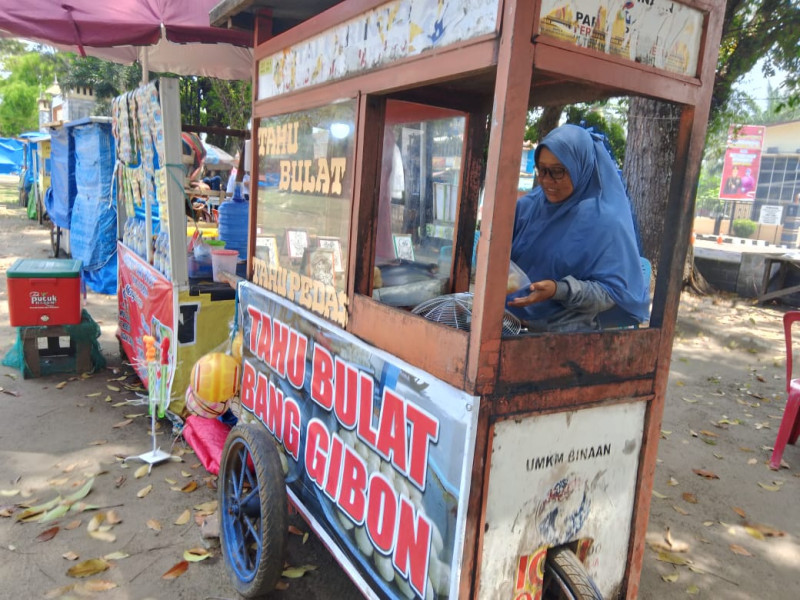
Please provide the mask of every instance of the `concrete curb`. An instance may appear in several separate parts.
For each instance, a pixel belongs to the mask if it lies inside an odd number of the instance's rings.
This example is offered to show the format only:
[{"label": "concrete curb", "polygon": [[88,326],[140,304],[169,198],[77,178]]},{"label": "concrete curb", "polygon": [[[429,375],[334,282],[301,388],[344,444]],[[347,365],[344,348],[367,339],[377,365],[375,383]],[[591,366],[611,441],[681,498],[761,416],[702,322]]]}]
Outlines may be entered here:
[{"label": "concrete curb", "polygon": [[[782,249],[788,249],[788,247],[780,244],[776,244],[763,240],[759,240],[726,236],[720,236],[722,240],[722,244],[744,245],[762,247],[768,247]],[[718,241],[718,236],[711,234],[696,234],[696,239],[698,240],[715,242]]]}]

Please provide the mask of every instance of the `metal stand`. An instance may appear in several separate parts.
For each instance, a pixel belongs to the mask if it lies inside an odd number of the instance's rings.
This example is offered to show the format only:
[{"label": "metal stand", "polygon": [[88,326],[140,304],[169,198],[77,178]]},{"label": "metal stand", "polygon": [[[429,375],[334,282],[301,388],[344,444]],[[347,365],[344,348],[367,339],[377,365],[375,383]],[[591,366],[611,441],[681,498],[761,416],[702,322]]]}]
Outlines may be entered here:
[{"label": "metal stand", "polygon": [[156,433],[155,431],[156,413],[155,406],[150,405],[152,450],[148,452],[135,456],[127,457],[123,460],[126,462],[133,459],[137,459],[152,465],[168,460],[171,455],[157,447]]}]

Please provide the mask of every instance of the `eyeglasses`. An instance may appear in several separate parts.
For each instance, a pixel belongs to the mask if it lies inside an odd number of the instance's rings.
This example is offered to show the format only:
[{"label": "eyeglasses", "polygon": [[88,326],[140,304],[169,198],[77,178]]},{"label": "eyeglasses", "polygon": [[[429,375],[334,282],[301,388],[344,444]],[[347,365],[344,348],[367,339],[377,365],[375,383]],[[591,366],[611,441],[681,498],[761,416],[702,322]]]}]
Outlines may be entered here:
[{"label": "eyeglasses", "polygon": [[558,181],[564,178],[567,173],[567,169],[564,167],[560,167],[536,167],[536,172],[539,179],[541,179],[545,176],[548,176],[555,181]]}]

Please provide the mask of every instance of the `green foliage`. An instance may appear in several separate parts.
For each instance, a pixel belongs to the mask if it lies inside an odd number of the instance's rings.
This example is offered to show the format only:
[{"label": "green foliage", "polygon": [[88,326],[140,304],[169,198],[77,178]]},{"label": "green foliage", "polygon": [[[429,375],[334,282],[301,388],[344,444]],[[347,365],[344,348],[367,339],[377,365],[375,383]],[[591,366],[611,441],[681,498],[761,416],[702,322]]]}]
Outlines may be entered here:
[{"label": "green foliage", "polygon": [[748,219],[735,219],[732,224],[732,229],[735,237],[748,238],[756,231],[757,223]]},{"label": "green foliage", "polygon": [[41,90],[53,80],[53,64],[51,58],[38,52],[27,51],[21,44],[7,43],[0,46],[0,61],[2,61],[2,69],[8,73],[5,79],[0,80],[0,135],[7,137],[16,136],[25,131],[38,129],[38,115],[37,100]]},{"label": "green foliage", "polygon": [[722,213],[724,205],[723,201],[719,198],[719,194],[721,178],[721,168],[713,168],[709,169],[706,163],[701,171],[696,198],[696,214],[700,216],[708,216],[713,217]]},{"label": "green foliage", "polygon": [[[251,110],[251,81],[228,81],[205,77],[182,77],[179,84],[181,112],[183,123],[199,126],[224,127],[245,130],[249,121]],[[237,138],[229,138],[210,134],[207,139],[211,143],[220,147],[233,154],[242,142]]]},{"label": "green foliage", "polygon": [[[626,141],[625,118],[625,101],[616,99],[611,101],[602,101],[570,105],[566,107],[566,122],[593,128],[607,137],[614,156],[620,166],[624,163]],[[548,131],[557,124],[561,111],[561,107],[556,107],[557,114],[552,113],[552,106],[547,109],[535,109],[528,114],[524,139],[536,143],[543,137],[543,132]]]},{"label": "green foliage", "polygon": [[127,66],[118,64],[92,57],[81,57],[72,53],[61,53],[58,74],[59,84],[63,91],[68,91],[83,87],[92,87],[97,103],[94,113],[99,116],[110,115],[110,103],[113,98],[129,90],[135,89],[141,79],[141,69],[138,64]]}]

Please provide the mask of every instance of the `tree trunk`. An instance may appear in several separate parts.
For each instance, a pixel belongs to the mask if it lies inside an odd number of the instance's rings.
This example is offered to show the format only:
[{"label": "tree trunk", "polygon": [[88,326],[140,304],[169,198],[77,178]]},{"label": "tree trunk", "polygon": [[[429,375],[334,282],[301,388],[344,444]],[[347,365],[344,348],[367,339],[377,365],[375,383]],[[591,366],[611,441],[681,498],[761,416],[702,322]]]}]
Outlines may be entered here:
[{"label": "tree trunk", "polygon": [[539,132],[540,136],[538,141],[545,137],[549,132],[557,127],[559,123],[561,115],[563,111],[564,105],[545,106],[539,122]]},{"label": "tree trunk", "polygon": [[675,157],[675,148],[679,126],[680,106],[647,98],[633,97],[630,101],[628,117],[628,134],[623,173],[627,183],[640,239],[642,255],[650,261],[655,274],[659,260],[672,167]]}]

